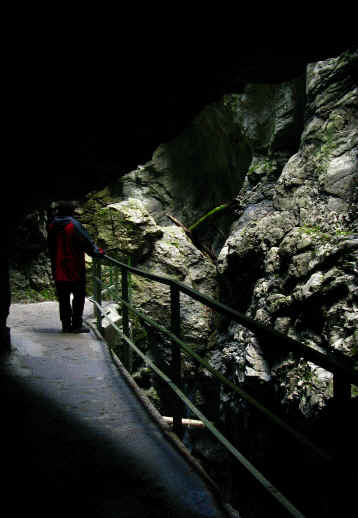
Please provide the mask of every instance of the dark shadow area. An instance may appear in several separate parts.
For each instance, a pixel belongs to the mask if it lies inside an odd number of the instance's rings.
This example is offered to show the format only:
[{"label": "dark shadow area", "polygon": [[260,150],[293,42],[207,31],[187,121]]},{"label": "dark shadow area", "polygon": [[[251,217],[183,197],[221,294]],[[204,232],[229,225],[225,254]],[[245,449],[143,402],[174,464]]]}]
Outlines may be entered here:
[{"label": "dark shadow area", "polygon": [[114,367],[107,349],[103,349],[104,357],[87,358],[85,352],[81,359],[75,346],[68,348],[64,342],[57,357],[50,356],[36,357],[19,353],[16,345],[12,353],[3,354],[0,358],[0,389],[2,396],[1,439],[3,447],[2,466],[5,477],[2,487],[3,507],[11,509],[14,516],[34,514],[39,517],[87,516],[97,518],[158,518],[203,518],[224,516],[220,503],[197,471],[177,447],[173,446],[126,381]]},{"label": "dark shadow area", "polygon": [[166,516],[168,512],[155,498],[148,487],[138,487],[138,482],[133,475],[133,466],[128,466],[128,453],[103,434],[96,433],[76,420],[57,406],[55,402],[36,392],[24,382],[1,372],[0,389],[3,396],[2,411],[1,439],[5,455],[2,459],[2,508],[11,510],[11,514],[15,516],[34,514],[39,517],[76,516],[101,517],[121,516],[127,518],[155,518],[159,515]]},{"label": "dark shadow area", "polygon": [[[354,424],[357,411],[358,398],[349,402],[339,404],[331,403],[321,417],[303,427],[303,423],[286,416],[286,420],[296,431],[300,431],[332,457],[332,461],[326,461],[286,432],[257,413],[248,409],[242,409],[239,415],[230,416],[225,423],[225,435],[253,464],[260,472],[308,518],[335,518],[339,516],[349,516],[355,505],[356,493],[356,485],[358,481],[357,456],[355,445],[356,440]],[[290,516],[237,461],[230,459],[227,465],[226,483],[231,492],[233,506],[238,508],[244,518],[274,518]],[[279,408],[272,409],[279,415]],[[245,432],[246,427],[250,428],[250,433]],[[237,491],[240,487],[241,498]],[[204,458],[204,466],[210,471],[207,467]]]}]

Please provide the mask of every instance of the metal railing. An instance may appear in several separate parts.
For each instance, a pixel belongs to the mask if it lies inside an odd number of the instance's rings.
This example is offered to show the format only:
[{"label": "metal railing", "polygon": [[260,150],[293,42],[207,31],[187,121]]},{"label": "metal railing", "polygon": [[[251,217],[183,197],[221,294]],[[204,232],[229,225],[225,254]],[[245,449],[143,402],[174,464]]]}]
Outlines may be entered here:
[{"label": "metal railing", "polygon": [[[119,283],[118,269],[116,274],[111,273],[109,286],[104,287],[102,277],[102,260],[94,260],[95,295],[90,300],[94,303],[98,330],[102,335],[102,318],[108,318],[102,306],[102,293],[110,291],[116,293],[116,300],[121,303],[122,317],[122,330],[113,322],[109,323],[124,340],[124,344],[121,361],[130,373],[132,368],[131,350],[137,353],[143,360],[178,396],[173,405],[173,429],[180,438],[182,434],[183,403],[203,422],[208,429],[288,512],[296,518],[304,518],[303,514],[284,496],[239,452],[193,404],[182,391],[181,374],[181,350],[203,366],[221,383],[237,394],[253,407],[325,461],[329,462],[333,460],[330,454],[324,451],[303,434],[290,426],[258,401],[228,379],[197,354],[191,347],[180,338],[180,293],[183,293],[221,314],[235,321],[268,340],[269,349],[285,350],[316,364],[333,373],[334,399],[345,400],[351,397],[351,384],[358,385],[358,371],[346,360],[334,356],[322,350],[314,349],[274,330],[257,321],[250,318],[172,278],[161,276],[136,268],[106,255],[104,257],[111,266],[121,270],[121,282]],[[130,302],[130,277],[131,273],[170,287],[171,326],[169,330],[134,307]],[[162,371],[158,366],[135,345],[130,335],[129,313],[134,315],[170,338],[172,351],[170,370],[170,376]],[[121,285],[121,296],[118,295],[117,288]],[[263,348],[266,344],[262,341]]]}]

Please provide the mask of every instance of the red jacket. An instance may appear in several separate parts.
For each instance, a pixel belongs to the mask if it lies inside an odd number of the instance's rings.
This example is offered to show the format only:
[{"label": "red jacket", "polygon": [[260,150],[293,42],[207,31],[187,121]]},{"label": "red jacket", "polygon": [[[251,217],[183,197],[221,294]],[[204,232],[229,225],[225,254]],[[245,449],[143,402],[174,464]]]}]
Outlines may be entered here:
[{"label": "red jacket", "polygon": [[48,229],[48,244],[51,261],[53,277],[56,282],[69,281],[84,281],[86,273],[85,268],[85,253],[91,256],[102,256],[104,251],[96,246],[84,228],[75,218],[68,216],[63,217],[56,217],[50,225]]}]

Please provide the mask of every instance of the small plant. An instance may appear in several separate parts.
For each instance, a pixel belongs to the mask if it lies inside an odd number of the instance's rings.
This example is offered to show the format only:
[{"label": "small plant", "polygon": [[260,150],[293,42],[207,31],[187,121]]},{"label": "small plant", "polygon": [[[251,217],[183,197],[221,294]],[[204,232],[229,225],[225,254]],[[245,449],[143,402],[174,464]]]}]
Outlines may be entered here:
[{"label": "small plant", "polygon": [[319,226],[312,226],[302,225],[304,226],[300,227],[300,231],[303,233],[316,235],[320,238],[324,240],[328,241],[332,240],[332,236],[330,234],[323,232]]}]

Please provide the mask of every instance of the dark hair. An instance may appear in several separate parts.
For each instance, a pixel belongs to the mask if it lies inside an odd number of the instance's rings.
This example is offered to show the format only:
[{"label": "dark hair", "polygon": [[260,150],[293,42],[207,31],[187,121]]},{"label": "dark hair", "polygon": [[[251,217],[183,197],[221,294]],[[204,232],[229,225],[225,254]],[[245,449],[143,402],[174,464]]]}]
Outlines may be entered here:
[{"label": "dark hair", "polygon": [[76,207],[75,202],[67,200],[63,200],[65,201],[59,201],[56,205],[56,210],[58,215],[61,216],[69,216],[73,215]]}]

